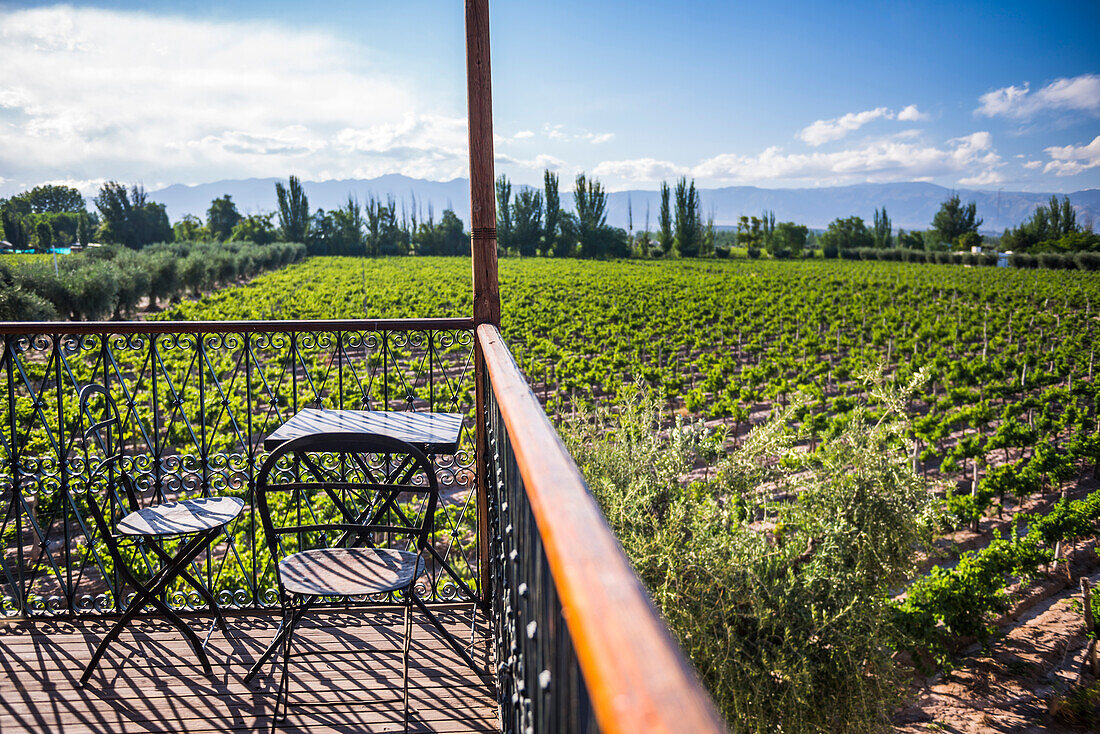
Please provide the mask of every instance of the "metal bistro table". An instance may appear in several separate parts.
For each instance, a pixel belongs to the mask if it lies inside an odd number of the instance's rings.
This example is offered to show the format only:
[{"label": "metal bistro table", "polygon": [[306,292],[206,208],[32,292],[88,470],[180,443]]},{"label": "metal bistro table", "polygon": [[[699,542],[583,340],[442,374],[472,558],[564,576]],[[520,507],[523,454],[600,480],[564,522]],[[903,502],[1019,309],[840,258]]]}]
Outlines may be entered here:
[{"label": "metal bistro table", "polygon": [[[354,433],[389,436],[411,444],[428,456],[452,454],[457,452],[463,420],[462,414],[444,413],[346,410],[306,408],[300,411],[263,440],[264,451],[271,451],[287,441],[309,435],[343,435]],[[284,631],[280,628],[271,643],[255,662],[244,679],[247,684],[282,644]],[[476,602],[477,596],[433,547],[429,546],[429,551],[441,568]],[[393,472],[400,472],[403,467],[396,467]],[[309,604],[300,611],[308,609]]]}]

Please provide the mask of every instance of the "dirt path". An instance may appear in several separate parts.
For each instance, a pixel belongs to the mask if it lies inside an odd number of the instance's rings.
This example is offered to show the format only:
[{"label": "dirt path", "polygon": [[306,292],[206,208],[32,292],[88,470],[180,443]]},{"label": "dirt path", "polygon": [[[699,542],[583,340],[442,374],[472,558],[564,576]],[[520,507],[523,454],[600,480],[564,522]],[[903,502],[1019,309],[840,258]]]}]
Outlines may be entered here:
[{"label": "dirt path", "polygon": [[[896,731],[908,733],[939,731],[966,734],[985,732],[1075,732],[1100,730],[1100,718],[1095,718],[1092,724],[1074,723],[1068,714],[1055,715],[1060,706],[1050,704],[1076,683],[1086,644],[1079,595],[1067,587],[1032,606],[1001,633],[984,653],[976,644],[961,656],[954,671],[937,675],[913,687],[915,702],[895,716]],[[1100,581],[1100,570],[1094,565],[1087,577],[1093,585]]]}]

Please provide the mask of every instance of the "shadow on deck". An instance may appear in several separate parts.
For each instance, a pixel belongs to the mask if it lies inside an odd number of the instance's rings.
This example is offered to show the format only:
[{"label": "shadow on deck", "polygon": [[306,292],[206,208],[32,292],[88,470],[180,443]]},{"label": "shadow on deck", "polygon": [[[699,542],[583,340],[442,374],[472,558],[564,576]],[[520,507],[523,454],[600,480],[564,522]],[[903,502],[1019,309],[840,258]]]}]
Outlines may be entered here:
[{"label": "shadow on deck", "polygon": [[[271,664],[247,687],[242,677],[276,632],[279,615],[260,614],[228,616],[230,639],[215,629],[207,646],[215,676],[206,678],[181,633],[152,616],[138,621],[111,647],[85,689],[78,686],[81,671],[111,622],[100,619],[64,621],[42,619],[0,626],[0,730],[6,734],[17,732],[211,732],[269,730],[277,680]],[[291,675],[289,718],[278,729],[284,732],[401,732],[401,610],[374,608],[364,611],[311,613],[296,633]],[[499,732],[494,692],[476,677],[423,619],[415,615],[410,659],[411,732]],[[470,639],[470,606],[442,607],[439,619],[461,639]],[[488,653],[484,620],[479,617],[473,651],[474,660],[485,666]],[[202,638],[209,627],[209,618],[194,618],[191,623]]]}]

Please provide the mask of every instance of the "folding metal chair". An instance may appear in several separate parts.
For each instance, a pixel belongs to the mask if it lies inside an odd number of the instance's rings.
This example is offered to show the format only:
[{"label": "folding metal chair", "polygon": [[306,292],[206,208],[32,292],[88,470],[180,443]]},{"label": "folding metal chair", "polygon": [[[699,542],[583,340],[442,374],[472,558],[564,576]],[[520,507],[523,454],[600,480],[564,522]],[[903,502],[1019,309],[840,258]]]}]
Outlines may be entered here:
[{"label": "folding metal chair", "polygon": [[[404,640],[402,654],[402,722],[407,732],[409,716],[409,684],[408,669],[413,605],[425,616],[473,670],[479,672],[466,650],[445,628],[415,592],[415,583],[425,570],[440,493],[436,476],[430,460],[416,447],[389,436],[358,433],[333,433],[307,436],[284,442],[269,455],[258,474],[255,496],[265,534],[275,565],[275,578],[282,607],[282,623],[269,649],[281,646],[281,670],[271,731],[286,717],[289,704],[288,672],[295,630],[306,612],[323,597],[357,600],[379,599],[392,595],[404,606]],[[333,465],[332,456],[340,456],[340,472]]]},{"label": "folding metal chair", "polygon": [[[141,506],[138,486],[124,465],[122,422],[115,401],[101,385],[89,384],[80,391],[80,413],[82,422],[92,409],[90,403],[97,395],[102,397],[102,419],[95,422],[84,432],[85,439],[97,442],[105,457],[90,476],[86,496],[86,505],[98,532],[98,538],[88,538],[89,544],[98,539],[107,550],[122,581],[114,593],[121,604],[127,584],[136,592],[122,615],[99,643],[79,681],[84,686],[109,645],[146,605],[151,605],[185,636],[199,659],[206,676],[213,675],[204,642],[162,598],[163,593],[180,577],[191,585],[209,605],[218,626],[228,635],[228,628],[212,593],[187,568],[224,531],[225,526],[239,515],[244,505],[243,499],[229,497],[210,497]],[[159,561],[161,567],[144,583],[131,567],[127,554],[141,556],[150,567]],[[163,541],[178,538],[182,544],[173,554],[164,548]],[[110,520],[126,513],[115,525]],[[184,536],[195,536],[184,542]]]}]

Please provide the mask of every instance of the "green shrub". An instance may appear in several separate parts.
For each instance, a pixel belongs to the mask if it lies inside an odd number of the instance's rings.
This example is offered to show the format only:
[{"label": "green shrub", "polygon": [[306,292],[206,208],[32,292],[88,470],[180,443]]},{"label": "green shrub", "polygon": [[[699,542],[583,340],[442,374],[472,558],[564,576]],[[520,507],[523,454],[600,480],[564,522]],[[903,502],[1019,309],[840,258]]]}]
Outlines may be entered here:
[{"label": "green shrub", "polygon": [[[906,424],[896,411],[905,402],[880,384],[873,390],[883,400],[882,421],[874,422],[867,406],[855,405],[835,438],[823,442],[812,458],[790,449],[793,406],[749,434],[743,447],[718,464],[715,478],[686,485],[679,480],[697,460],[721,445],[721,437],[678,419],[666,430],[657,402],[636,396],[619,402],[617,411],[583,415],[564,428],[564,438],[642,580],[735,731],[870,731],[882,728],[903,686],[889,655],[898,640],[888,590],[912,572],[915,549],[930,527],[931,497],[913,472],[901,438]],[[796,492],[800,500],[778,508],[767,501],[773,492]],[[772,531],[753,521],[765,518]]]},{"label": "green shrub", "polygon": [[1070,261],[1065,258],[1059,253],[1040,253],[1038,256],[1038,263],[1040,267],[1048,269],[1063,269]]},{"label": "green shrub", "polygon": [[1096,252],[1079,252],[1073,258],[1073,262],[1077,269],[1082,270],[1096,270],[1100,269],[1100,253]]},{"label": "green shrub", "polygon": [[1012,267],[1017,268],[1032,268],[1036,266],[1036,261],[1035,257],[1026,253],[1015,253],[1015,252],[1009,256],[1009,262]]}]

